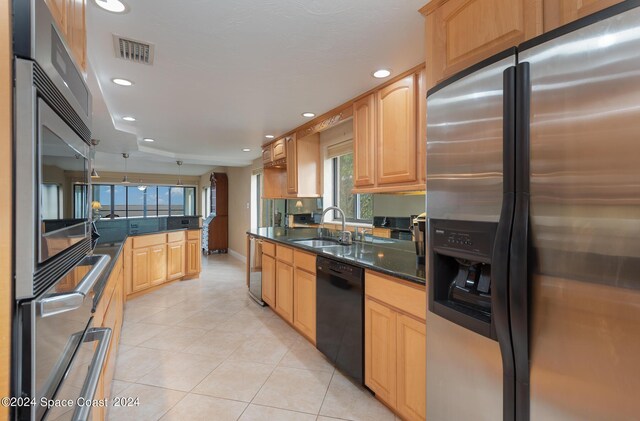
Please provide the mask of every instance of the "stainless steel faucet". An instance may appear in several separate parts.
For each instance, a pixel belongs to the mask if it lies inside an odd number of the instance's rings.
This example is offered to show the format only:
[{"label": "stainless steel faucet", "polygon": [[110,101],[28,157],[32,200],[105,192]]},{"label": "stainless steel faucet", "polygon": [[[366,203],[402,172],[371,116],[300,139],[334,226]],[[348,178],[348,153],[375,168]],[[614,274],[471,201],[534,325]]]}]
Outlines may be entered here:
[{"label": "stainless steel faucet", "polygon": [[352,235],[350,231],[346,231],[346,221],[344,212],[340,208],[335,206],[330,206],[332,207],[328,207],[323,211],[320,222],[323,223],[323,220],[326,213],[332,210],[338,211],[341,217],[342,229],[340,233],[339,240],[342,243],[347,245],[352,244]]}]

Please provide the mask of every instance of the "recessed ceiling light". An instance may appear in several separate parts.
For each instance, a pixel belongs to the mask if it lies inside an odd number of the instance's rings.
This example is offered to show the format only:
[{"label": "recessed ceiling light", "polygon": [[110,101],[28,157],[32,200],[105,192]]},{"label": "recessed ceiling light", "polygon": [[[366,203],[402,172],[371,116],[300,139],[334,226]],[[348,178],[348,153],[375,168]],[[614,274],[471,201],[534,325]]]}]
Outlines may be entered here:
[{"label": "recessed ceiling light", "polygon": [[136,121],[136,118],[135,118],[131,116],[126,116],[122,118],[124,119],[123,120],[130,122],[132,122]]},{"label": "recessed ceiling light", "polygon": [[121,86],[132,86],[133,84],[134,83],[126,79],[119,78],[115,78],[111,80],[114,83]]},{"label": "recessed ceiling light", "polygon": [[248,148],[243,148],[242,151],[245,152],[249,152],[252,150]]},{"label": "recessed ceiling light", "polygon": [[265,138],[269,139],[273,139],[276,137],[273,135],[265,135]]},{"label": "recessed ceiling light", "polygon": [[152,138],[144,138],[142,139],[146,142],[153,142],[156,140]]},{"label": "recessed ceiling light", "polygon": [[304,117],[309,118],[315,117],[315,114],[311,112],[306,112],[302,113],[303,118]]},{"label": "recessed ceiling light", "polygon": [[95,0],[96,4],[103,9],[115,13],[121,13],[126,12],[127,8],[124,3],[119,0]]},{"label": "recessed ceiling light", "polygon": [[390,76],[391,75],[391,71],[388,69],[379,69],[372,73],[373,77],[378,78],[385,78]]}]

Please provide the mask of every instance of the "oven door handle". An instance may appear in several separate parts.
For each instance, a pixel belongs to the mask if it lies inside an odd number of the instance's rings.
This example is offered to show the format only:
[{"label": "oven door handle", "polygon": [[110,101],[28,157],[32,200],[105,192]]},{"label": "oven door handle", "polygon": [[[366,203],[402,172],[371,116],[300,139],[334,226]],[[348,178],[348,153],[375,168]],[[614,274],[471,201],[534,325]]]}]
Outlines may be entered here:
[{"label": "oven door handle", "polygon": [[79,399],[84,397],[84,404],[75,406],[72,421],[87,421],[92,408],[88,403],[94,399],[101,373],[104,366],[111,339],[112,331],[110,328],[92,328],[87,331],[83,342],[98,342],[87,376],[82,387]]},{"label": "oven door handle", "polygon": [[77,309],[82,305],[85,299],[89,294],[98,279],[102,274],[106,268],[110,260],[110,255],[92,255],[84,258],[79,264],[80,265],[89,263],[93,264],[88,273],[84,276],[73,292],[55,295],[44,298],[39,301],[41,316],[46,317]]}]

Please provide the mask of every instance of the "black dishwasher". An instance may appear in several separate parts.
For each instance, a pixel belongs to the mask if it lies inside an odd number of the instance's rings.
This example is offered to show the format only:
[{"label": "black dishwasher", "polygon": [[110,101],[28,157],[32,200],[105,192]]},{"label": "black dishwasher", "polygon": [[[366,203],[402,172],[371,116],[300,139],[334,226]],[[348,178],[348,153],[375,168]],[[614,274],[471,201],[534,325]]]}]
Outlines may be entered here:
[{"label": "black dishwasher", "polygon": [[364,308],[364,273],[363,269],[347,264],[318,256],[317,261],[317,325],[316,340],[317,348],[342,372],[363,384],[364,362],[363,344],[364,340],[363,326]]}]

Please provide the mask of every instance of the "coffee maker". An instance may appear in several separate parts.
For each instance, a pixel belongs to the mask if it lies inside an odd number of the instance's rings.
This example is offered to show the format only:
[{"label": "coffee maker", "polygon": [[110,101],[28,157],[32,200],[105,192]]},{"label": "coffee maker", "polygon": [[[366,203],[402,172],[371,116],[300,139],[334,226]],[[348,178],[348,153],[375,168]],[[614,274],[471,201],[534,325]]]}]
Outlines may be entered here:
[{"label": "coffee maker", "polygon": [[426,231],[426,213],[422,213],[412,219],[412,224],[411,228],[413,240],[415,245],[418,264],[425,264]]}]

